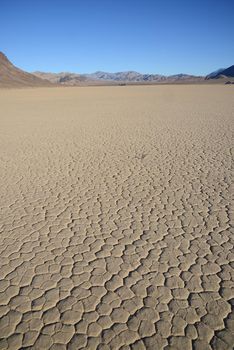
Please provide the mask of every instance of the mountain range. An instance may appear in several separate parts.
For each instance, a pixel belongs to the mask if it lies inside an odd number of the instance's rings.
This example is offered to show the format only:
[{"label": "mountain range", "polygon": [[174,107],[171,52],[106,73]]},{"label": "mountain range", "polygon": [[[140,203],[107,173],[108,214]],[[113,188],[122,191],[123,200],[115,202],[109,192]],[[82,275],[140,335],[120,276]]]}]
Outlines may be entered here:
[{"label": "mountain range", "polygon": [[90,84],[95,83],[116,83],[114,84],[123,83],[123,84],[140,83],[150,84],[157,83],[197,83],[213,79],[219,79],[223,78],[225,83],[228,78],[234,78],[234,66],[229,66],[231,67],[225,69],[223,68],[215,71],[206,76],[196,76],[182,73],[174,75],[167,76],[158,74],[143,74],[133,71],[119,72],[113,73],[98,71],[94,73],[88,74],[81,74],[65,72],[59,73],[32,72],[35,76],[46,79],[54,83],[66,85],[80,85],[88,83]]},{"label": "mountain range", "polygon": [[234,65],[224,69],[219,69],[206,76],[196,76],[182,73],[180,74],[166,76],[158,74],[144,74],[133,71],[120,72],[112,73],[99,71],[89,74],[80,74],[67,72],[55,73],[49,73],[36,71],[32,73],[28,73],[14,66],[2,52],[0,52],[0,87],[13,87],[36,86],[53,86],[66,85],[71,86],[94,85],[115,85],[138,84],[175,83],[189,83],[216,82],[234,82]]},{"label": "mountain range", "polygon": [[80,74],[64,72],[60,73],[33,72],[34,75],[41,78],[46,79],[54,83],[59,83],[65,85],[79,85],[86,82],[92,83],[96,82],[102,83],[106,82],[107,83],[163,83],[188,81],[198,82],[203,80],[203,77],[184,74],[179,74],[175,75],[167,76],[156,74],[143,74],[133,71],[119,72],[113,73],[99,71],[89,74]]}]

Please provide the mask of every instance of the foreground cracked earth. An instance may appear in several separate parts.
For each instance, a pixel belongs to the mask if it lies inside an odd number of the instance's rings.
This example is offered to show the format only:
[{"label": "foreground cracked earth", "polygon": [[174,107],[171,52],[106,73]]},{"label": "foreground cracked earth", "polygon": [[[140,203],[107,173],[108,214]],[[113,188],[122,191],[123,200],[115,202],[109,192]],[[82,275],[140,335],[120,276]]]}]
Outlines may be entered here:
[{"label": "foreground cracked earth", "polygon": [[140,350],[176,349],[181,350],[232,349],[234,344],[233,281],[234,256],[231,223],[233,216],[231,205],[231,172],[233,151],[231,142],[234,112],[234,88],[227,86],[158,86],[154,87],[120,87],[36,89],[0,91],[0,120],[1,124],[0,151],[0,214],[0,349],[49,349],[53,350],[102,349]]}]

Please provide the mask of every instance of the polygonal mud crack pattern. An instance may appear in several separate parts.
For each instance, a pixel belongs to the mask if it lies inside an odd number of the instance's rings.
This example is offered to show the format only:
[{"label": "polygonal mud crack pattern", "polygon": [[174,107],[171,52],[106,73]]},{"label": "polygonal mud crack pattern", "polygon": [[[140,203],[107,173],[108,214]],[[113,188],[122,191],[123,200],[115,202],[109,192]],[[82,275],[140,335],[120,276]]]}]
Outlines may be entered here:
[{"label": "polygonal mud crack pattern", "polygon": [[[0,282],[0,349],[122,349],[232,349],[234,343],[233,284],[234,253],[231,226],[231,130],[234,104],[230,94],[217,87],[200,87],[140,87],[121,89],[115,88],[30,90],[5,92],[0,98],[4,131],[0,146],[1,192],[0,261],[1,265]],[[165,89],[174,95],[174,100],[167,104],[163,99]],[[87,102],[92,95],[92,106]],[[19,99],[24,93],[26,101]],[[14,97],[15,104],[8,103]]]}]

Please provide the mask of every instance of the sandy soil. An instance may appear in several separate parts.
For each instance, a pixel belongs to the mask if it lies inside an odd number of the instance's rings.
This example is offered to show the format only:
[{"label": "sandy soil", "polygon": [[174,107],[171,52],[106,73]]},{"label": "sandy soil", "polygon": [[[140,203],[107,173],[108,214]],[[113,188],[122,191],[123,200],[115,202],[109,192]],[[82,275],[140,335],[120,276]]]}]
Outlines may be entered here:
[{"label": "sandy soil", "polygon": [[0,285],[0,349],[103,349],[140,350],[181,349],[186,350],[231,349],[234,342],[234,316],[232,312],[234,264],[233,237],[231,233],[231,183],[232,133],[234,113],[234,86],[150,86],[142,87],[53,88],[0,91]]}]

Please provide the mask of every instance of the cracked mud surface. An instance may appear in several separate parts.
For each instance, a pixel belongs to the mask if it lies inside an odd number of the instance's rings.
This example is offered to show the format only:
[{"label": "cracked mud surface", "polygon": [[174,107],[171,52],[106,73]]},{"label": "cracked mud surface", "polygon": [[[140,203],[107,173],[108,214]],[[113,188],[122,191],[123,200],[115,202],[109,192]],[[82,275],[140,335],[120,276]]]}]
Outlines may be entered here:
[{"label": "cracked mud surface", "polygon": [[122,87],[35,89],[0,91],[0,264],[0,349],[49,349],[53,350],[102,349],[140,350],[176,349],[181,350],[232,349],[234,342],[233,284],[234,269],[233,233],[231,229],[233,214],[231,203],[232,137],[234,110],[234,88],[225,86],[153,86],[147,87]]}]

